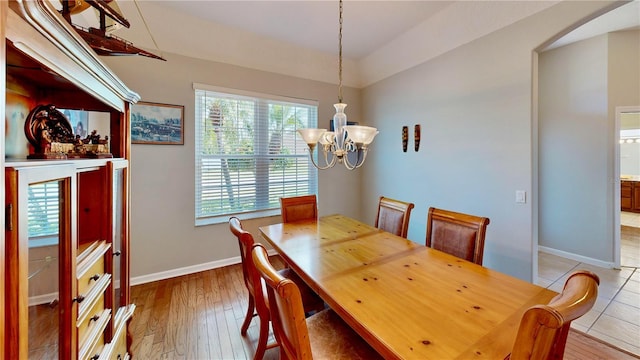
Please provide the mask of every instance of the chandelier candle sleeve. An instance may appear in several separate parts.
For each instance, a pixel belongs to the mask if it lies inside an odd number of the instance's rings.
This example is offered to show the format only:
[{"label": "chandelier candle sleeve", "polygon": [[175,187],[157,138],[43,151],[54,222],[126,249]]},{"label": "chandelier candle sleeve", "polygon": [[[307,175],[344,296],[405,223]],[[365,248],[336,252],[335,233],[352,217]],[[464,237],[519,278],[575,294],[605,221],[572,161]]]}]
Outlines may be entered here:
[{"label": "chandelier candle sleeve", "polygon": [[344,112],[345,107],[346,109],[347,104],[343,103],[335,103],[334,107],[336,111],[335,115],[333,116],[333,120],[335,133],[336,145],[338,149],[344,149],[345,132],[344,128],[347,124],[347,116]]}]

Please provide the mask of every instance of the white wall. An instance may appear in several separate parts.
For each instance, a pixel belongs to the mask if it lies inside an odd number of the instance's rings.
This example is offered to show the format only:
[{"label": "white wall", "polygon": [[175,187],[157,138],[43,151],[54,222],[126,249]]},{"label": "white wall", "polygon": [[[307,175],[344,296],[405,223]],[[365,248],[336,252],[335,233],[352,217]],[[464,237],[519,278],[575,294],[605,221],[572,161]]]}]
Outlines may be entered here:
[{"label": "white wall", "polygon": [[[363,116],[381,131],[376,140],[376,149],[386,150],[372,153],[365,171],[363,206],[365,217],[375,216],[375,199],[380,194],[416,203],[409,228],[409,239],[424,243],[427,213],[429,205],[490,217],[491,221],[487,233],[484,262],[487,266],[528,280],[532,280],[533,232],[531,197],[533,173],[532,114],[532,51],[566,28],[609,4],[604,2],[563,2],[553,7],[404,72],[365,88],[363,94]],[[422,143],[419,153],[401,151],[400,136],[402,125],[418,124],[422,125]],[[515,190],[526,190],[529,198],[526,204],[515,204]]]},{"label": "white wall", "polygon": [[[337,86],[310,80],[306,80],[170,54],[163,54],[167,62],[140,57],[108,57],[103,59],[108,65],[128,86],[141,95],[143,101],[185,105],[185,132],[184,145],[132,145],[131,176],[131,273],[134,283],[142,277],[150,281],[157,273],[168,272],[158,276],[168,276],[209,267],[211,263],[239,256],[237,240],[230,234],[227,223],[198,227],[194,226],[195,207],[194,162],[194,94],[192,82],[278,95],[319,100],[319,124],[327,127],[334,112],[332,104],[337,100]],[[319,214],[343,213],[360,219],[360,186],[361,170],[350,171],[338,167],[319,172]],[[360,115],[360,91],[345,87],[344,101],[349,104],[347,111],[350,120],[366,124]],[[280,216],[245,221],[245,226],[259,239],[258,226],[279,222]]]}]

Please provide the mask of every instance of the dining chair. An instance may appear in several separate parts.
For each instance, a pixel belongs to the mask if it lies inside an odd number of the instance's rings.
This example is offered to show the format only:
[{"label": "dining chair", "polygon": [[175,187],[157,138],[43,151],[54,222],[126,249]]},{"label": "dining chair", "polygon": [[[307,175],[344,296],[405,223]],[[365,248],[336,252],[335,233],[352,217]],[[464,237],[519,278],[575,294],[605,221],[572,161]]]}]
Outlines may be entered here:
[{"label": "dining chair", "polygon": [[[267,300],[263,282],[251,259],[251,250],[255,242],[251,233],[244,230],[241,221],[236,217],[231,217],[229,220],[230,231],[237,237],[240,249],[241,262],[244,282],[249,294],[248,305],[247,311],[241,329],[241,335],[245,337],[250,324],[254,316],[258,316],[260,323],[258,343],[253,359],[262,359],[266,350],[279,345],[275,343],[268,344],[270,315],[269,308],[269,304]],[[286,268],[278,271],[278,274],[284,278],[290,279],[299,286],[304,297],[304,312],[315,312],[324,309],[324,301],[319,297],[290,269]]]},{"label": "dining chair", "polygon": [[472,262],[482,266],[486,228],[490,222],[489,218],[461,213],[430,207],[428,213],[427,222],[426,245],[433,248]]},{"label": "dining chair", "polygon": [[273,267],[270,262],[265,248],[260,244],[254,244],[252,252],[252,259],[257,270],[266,284],[274,334],[280,346],[280,359],[310,360],[315,359],[381,359],[380,355],[372,348],[331,309],[326,309],[305,319],[299,287],[292,281],[281,276]]},{"label": "dining chair", "polygon": [[392,199],[387,197],[381,196],[379,200],[377,215],[375,223],[375,227],[402,237],[406,238],[409,224],[410,214],[415,204]]},{"label": "dining chair", "polygon": [[546,305],[535,305],[526,310],[521,320],[511,354],[506,359],[514,360],[529,359],[562,359],[571,322],[587,313],[595,304],[598,292],[599,278],[596,274],[585,270],[580,270],[571,274],[565,283],[562,293],[555,297]]},{"label": "dining chair", "polygon": [[317,201],[316,194],[308,195],[289,197],[280,197],[282,220],[284,223],[297,221],[311,219],[318,219]]}]

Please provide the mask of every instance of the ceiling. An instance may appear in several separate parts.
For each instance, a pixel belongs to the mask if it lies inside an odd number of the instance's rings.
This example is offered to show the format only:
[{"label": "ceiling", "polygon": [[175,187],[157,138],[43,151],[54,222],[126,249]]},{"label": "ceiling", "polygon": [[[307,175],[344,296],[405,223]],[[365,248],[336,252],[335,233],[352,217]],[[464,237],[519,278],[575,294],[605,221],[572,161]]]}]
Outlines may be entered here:
[{"label": "ceiling", "polygon": [[[172,11],[180,11],[192,16],[234,28],[268,37],[275,38],[295,45],[333,54],[338,54],[339,12],[339,5],[337,1],[184,1],[180,2],[166,1],[161,4]],[[418,24],[434,15],[452,3],[444,1],[347,1],[343,4],[343,38],[344,56],[355,59],[364,57]]]},{"label": "ceiling", "polygon": [[[171,53],[326,82],[337,83],[338,29],[338,1],[332,0],[264,1],[214,1],[164,0],[158,1],[116,0],[121,12],[131,23],[131,28],[117,30],[112,33],[129,41],[135,45],[160,55]],[[344,0],[343,30],[344,82],[347,86],[362,87],[409,68],[552,6],[559,1],[482,1],[379,0],[375,1]],[[624,26],[633,21],[637,24],[640,16],[637,0],[631,10],[618,11],[618,16],[625,16]],[[86,11],[73,18],[74,24],[97,26],[96,15]],[[607,32],[601,27],[574,32],[572,41],[580,37],[591,37],[593,31]],[[617,17],[602,22],[621,24]]]},{"label": "ceiling", "polygon": [[625,5],[619,7],[606,13],[579,27],[552,44],[546,50],[566,45],[578,41],[590,38],[599,35],[611,32],[629,29],[640,28],[640,0],[634,0]]}]

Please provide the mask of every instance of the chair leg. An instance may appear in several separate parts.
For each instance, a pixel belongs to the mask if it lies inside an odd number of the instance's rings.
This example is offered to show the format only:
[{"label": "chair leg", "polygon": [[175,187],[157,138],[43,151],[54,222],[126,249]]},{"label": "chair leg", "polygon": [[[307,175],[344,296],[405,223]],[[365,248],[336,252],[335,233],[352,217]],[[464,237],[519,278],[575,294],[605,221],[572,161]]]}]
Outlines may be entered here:
[{"label": "chair leg", "polygon": [[258,342],[254,357],[254,360],[261,360],[264,356],[267,346],[267,342],[269,335],[269,318],[265,318],[259,315],[260,326]]},{"label": "chair leg", "polygon": [[255,305],[255,301],[252,295],[250,294],[249,293],[248,307],[244,322],[243,323],[241,327],[241,335],[244,336],[246,335],[248,328],[254,315]]}]

